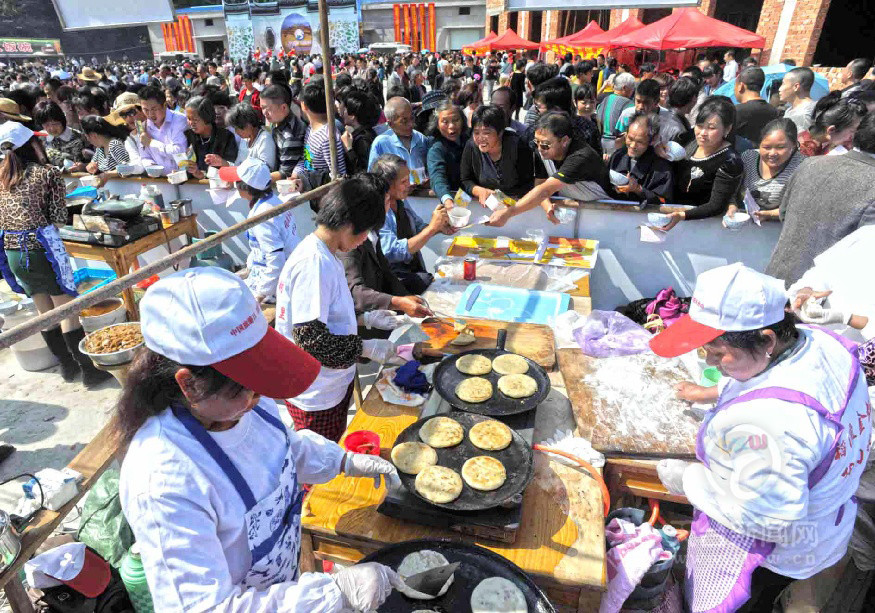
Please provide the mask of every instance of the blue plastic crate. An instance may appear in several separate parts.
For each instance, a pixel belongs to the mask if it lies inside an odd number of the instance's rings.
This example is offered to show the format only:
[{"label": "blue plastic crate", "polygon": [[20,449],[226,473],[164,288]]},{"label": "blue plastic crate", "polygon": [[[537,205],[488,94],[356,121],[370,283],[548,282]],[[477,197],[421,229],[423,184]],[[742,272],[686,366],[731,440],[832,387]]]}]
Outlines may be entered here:
[{"label": "blue plastic crate", "polygon": [[113,281],[117,278],[116,273],[110,269],[85,267],[74,271],[73,276],[73,281],[76,286],[90,280],[99,280],[101,282],[82,293],[88,293]]}]

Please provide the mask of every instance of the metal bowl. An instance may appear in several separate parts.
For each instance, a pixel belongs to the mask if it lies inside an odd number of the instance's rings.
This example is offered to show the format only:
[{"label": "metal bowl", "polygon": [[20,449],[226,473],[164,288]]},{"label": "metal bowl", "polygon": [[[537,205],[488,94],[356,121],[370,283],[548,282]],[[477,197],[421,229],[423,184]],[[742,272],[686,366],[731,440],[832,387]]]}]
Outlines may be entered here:
[{"label": "metal bowl", "polygon": [[85,348],[89,338],[101,330],[121,326],[140,326],[139,322],[128,322],[104,327],[89,334],[80,341],[79,348],[80,352],[89,356],[96,365],[109,366],[114,366],[129,363],[132,359],[137,349],[144,345],[144,342],[130,348],[115,352],[109,353],[91,353]]}]

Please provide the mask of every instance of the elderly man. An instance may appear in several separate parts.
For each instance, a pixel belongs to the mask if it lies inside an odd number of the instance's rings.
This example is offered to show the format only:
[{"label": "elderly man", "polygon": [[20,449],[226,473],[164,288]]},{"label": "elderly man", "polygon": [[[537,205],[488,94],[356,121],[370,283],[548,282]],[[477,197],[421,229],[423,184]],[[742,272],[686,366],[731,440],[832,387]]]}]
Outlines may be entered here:
[{"label": "elderly man", "polygon": [[602,131],[602,148],[606,155],[612,153],[616,147],[616,140],[620,135],[616,128],[619,119],[624,110],[633,105],[632,96],[635,90],[635,77],[630,73],[622,73],[614,76],[613,93],[607,95],[597,107],[597,114]]},{"label": "elderly man", "polygon": [[410,182],[415,185],[424,183],[428,181],[426,167],[427,143],[424,135],[414,129],[412,108],[409,101],[400,97],[394,97],[387,102],[384,111],[389,126],[389,130],[378,136],[373,142],[369,156],[368,167],[372,167],[376,159],[381,155],[388,153],[396,154],[404,160],[410,170]]},{"label": "elderly man", "polygon": [[147,119],[145,132],[140,138],[142,164],[146,166],[155,164],[162,166],[165,174],[178,169],[178,163],[174,156],[186,153],[188,146],[185,132],[189,127],[185,116],[167,109],[165,103],[165,94],[161,89],[155,86],[146,86],[138,92],[142,110]]}]

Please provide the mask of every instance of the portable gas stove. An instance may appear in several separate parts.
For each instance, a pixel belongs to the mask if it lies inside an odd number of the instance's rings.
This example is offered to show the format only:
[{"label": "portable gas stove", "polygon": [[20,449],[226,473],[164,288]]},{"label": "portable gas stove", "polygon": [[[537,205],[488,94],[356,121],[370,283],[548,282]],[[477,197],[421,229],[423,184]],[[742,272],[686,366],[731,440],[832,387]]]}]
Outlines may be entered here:
[{"label": "portable gas stove", "polygon": [[120,247],[159,230],[161,226],[160,220],[151,216],[142,216],[126,221],[107,216],[102,228],[80,229],[68,224],[60,228],[59,233],[62,240],[112,247]]}]

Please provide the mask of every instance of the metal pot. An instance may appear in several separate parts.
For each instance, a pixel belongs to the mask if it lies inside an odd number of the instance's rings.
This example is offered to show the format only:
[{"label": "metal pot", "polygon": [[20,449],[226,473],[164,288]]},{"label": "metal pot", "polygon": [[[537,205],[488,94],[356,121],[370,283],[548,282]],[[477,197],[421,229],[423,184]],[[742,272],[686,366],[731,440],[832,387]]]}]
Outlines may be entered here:
[{"label": "metal pot", "polygon": [[0,510],[0,574],[13,563],[20,553],[21,547],[20,537],[11,522],[10,516],[4,511]]},{"label": "metal pot", "polygon": [[129,197],[124,199],[118,199],[108,200],[101,202],[95,202],[85,206],[82,211],[85,214],[108,215],[117,219],[128,220],[134,219],[140,216],[145,202],[139,198]]},{"label": "metal pot", "polygon": [[[84,354],[89,356],[96,365],[103,366],[114,366],[131,362],[136,351],[144,344],[143,342],[133,347],[110,353],[92,353],[86,350],[86,345],[92,333],[81,340],[79,344],[79,351]],[[116,324],[102,328],[103,329],[119,326],[140,326],[139,322],[127,322],[129,323]]]},{"label": "metal pot", "polygon": [[193,207],[191,199],[181,199],[179,200],[175,200],[170,202],[171,207],[179,210],[179,213],[182,218],[191,216],[193,213]]}]

